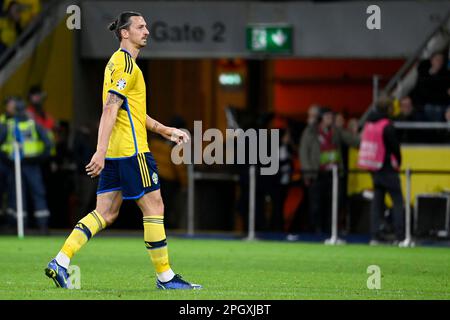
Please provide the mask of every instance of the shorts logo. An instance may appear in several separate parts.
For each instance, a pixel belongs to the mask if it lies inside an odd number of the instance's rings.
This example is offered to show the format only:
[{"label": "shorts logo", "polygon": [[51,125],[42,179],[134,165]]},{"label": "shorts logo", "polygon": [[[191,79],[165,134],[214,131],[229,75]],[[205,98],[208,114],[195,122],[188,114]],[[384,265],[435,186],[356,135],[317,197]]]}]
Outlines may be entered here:
[{"label": "shorts logo", "polygon": [[155,171],[152,175],[152,179],[154,184],[158,184],[158,176],[156,172]]},{"label": "shorts logo", "polygon": [[125,88],[127,83],[126,82],[124,79],[119,79],[117,83],[117,86],[119,90],[123,90]]}]

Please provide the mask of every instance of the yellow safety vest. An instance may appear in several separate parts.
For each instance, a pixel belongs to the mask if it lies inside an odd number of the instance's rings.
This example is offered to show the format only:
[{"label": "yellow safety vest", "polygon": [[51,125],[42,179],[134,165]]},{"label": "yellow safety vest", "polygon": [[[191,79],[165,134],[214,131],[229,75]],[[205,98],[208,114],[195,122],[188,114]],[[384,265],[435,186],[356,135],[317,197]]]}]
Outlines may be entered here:
[{"label": "yellow safety vest", "polygon": [[[39,139],[39,136],[37,131],[35,122],[32,120],[27,120],[18,122],[18,128],[20,132],[22,137],[21,150],[24,158],[29,158],[39,156],[44,152],[45,147],[43,141]],[[9,119],[6,121],[7,127],[7,137],[5,143],[1,146],[1,150],[5,153],[12,159],[14,158],[14,143],[16,139],[15,134],[15,119]]]}]

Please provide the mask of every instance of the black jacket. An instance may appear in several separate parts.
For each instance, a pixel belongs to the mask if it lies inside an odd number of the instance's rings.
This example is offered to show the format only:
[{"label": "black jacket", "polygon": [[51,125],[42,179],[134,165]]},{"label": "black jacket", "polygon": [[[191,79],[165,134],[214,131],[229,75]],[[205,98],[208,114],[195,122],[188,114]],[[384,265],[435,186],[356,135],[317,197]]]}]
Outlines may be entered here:
[{"label": "black jacket", "polygon": [[447,63],[444,64],[440,71],[435,74],[430,74],[429,71],[431,64],[429,60],[423,60],[418,67],[418,77],[417,82],[410,95],[416,105],[421,106],[428,104],[447,106],[450,102],[450,97],[447,92],[450,87],[450,72],[446,68]]}]

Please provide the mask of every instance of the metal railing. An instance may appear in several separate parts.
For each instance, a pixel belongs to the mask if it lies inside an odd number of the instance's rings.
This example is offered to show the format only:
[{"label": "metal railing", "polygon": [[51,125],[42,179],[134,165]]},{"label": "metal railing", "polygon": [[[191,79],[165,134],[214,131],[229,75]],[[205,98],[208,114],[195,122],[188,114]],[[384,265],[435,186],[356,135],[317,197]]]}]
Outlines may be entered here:
[{"label": "metal railing", "polygon": [[[399,170],[397,174],[403,175],[404,173],[406,180],[405,189],[405,239],[398,245],[401,247],[411,247],[415,246],[411,231],[412,227],[411,210],[411,187],[412,185],[411,180],[413,174],[433,174],[450,175],[450,170],[413,170],[409,167],[404,170]],[[332,213],[332,231],[331,238],[326,240],[325,243],[333,245],[346,243],[338,238],[337,208],[338,180],[338,170],[337,166],[333,166],[332,172],[333,180]],[[372,171],[356,169],[342,171],[343,173],[354,174],[368,174]],[[447,224],[446,228],[450,228]]]},{"label": "metal railing", "polygon": [[450,122],[424,122],[420,121],[414,122],[405,122],[395,121],[393,124],[395,128],[400,129],[449,129],[450,131]]},{"label": "metal railing", "polygon": [[[239,175],[227,173],[217,173],[195,172],[192,164],[188,166],[188,195],[187,234],[192,237],[195,233],[194,224],[194,217],[195,180],[239,181]],[[412,236],[411,199],[412,174],[433,174],[450,175],[450,171],[446,170],[413,170],[409,168],[397,172],[398,174],[406,176],[405,205],[405,239],[398,245],[402,247],[411,247],[416,245]],[[338,219],[338,205],[339,183],[338,181],[340,173],[353,174],[369,174],[371,171],[357,169],[345,170],[341,170],[341,172],[336,165],[331,169],[332,179],[332,189],[331,206],[332,210],[331,229],[331,234],[329,239],[325,240],[325,244],[334,245],[345,244],[346,242],[339,238]],[[249,203],[248,222],[247,240],[254,240],[256,237],[255,223],[256,179],[256,166],[253,165],[249,167]],[[303,170],[302,173],[317,173],[319,170]]]}]

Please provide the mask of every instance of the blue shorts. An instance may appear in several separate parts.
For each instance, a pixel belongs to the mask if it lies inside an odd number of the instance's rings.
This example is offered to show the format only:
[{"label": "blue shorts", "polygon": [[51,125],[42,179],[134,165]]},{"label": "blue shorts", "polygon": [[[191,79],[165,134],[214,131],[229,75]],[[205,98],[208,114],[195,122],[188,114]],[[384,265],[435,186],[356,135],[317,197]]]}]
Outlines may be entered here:
[{"label": "blue shorts", "polygon": [[144,194],[160,189],[159,177],[158,175],[157,166],[152,154],[148,152],[146,153],[141,153],[128,158],[105,160],[105,166],[100,175],[97,191],[97,195],[113,191],[122,191],[122,196],[124,200],[131,199],[140,199]]}]

